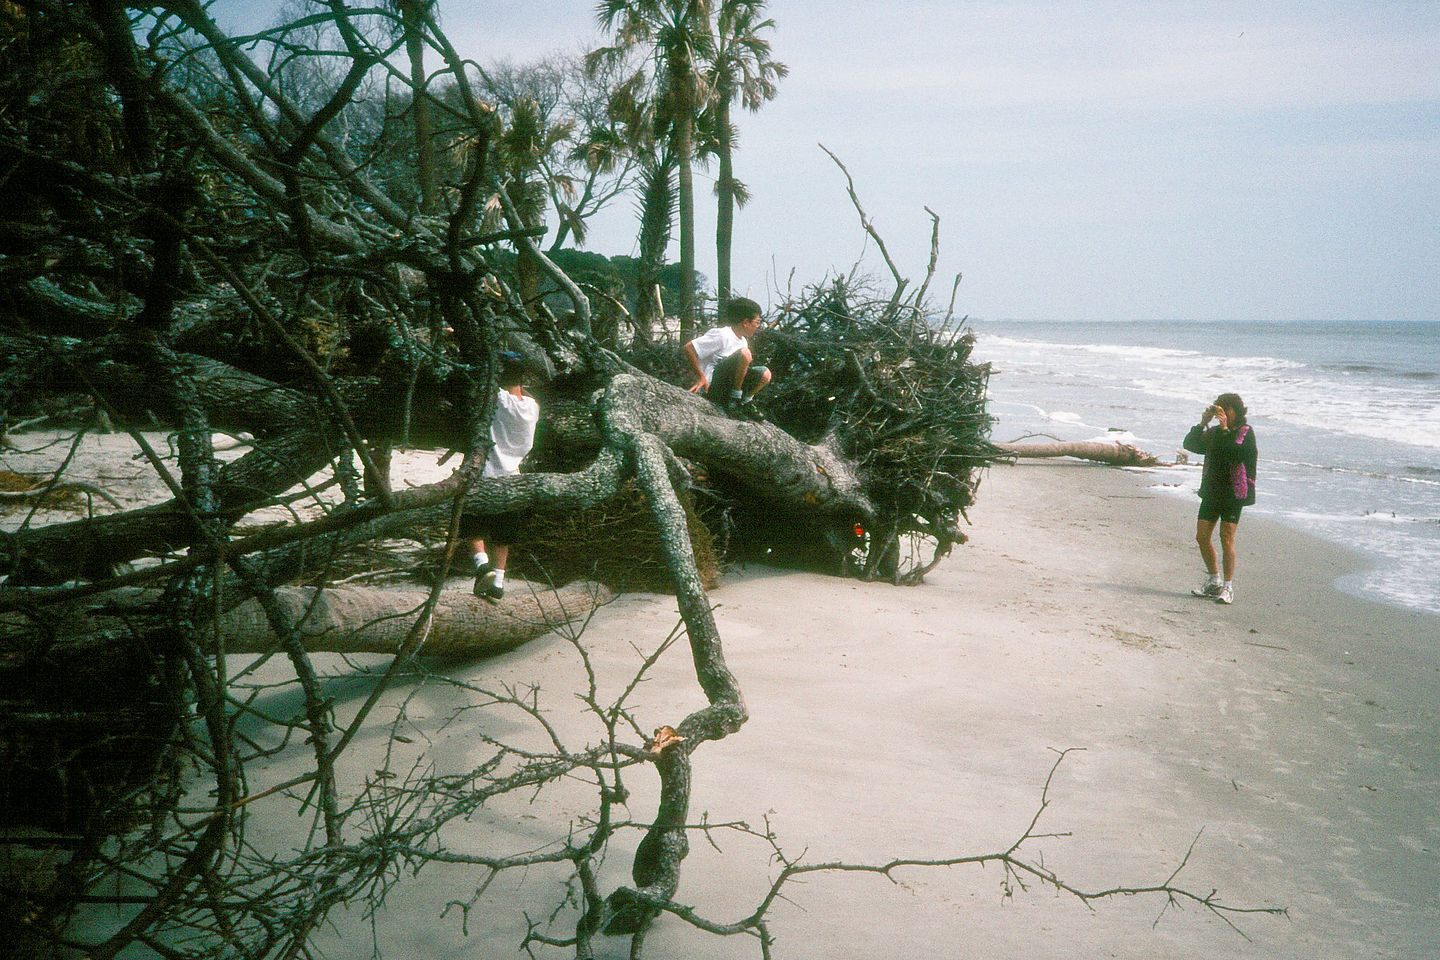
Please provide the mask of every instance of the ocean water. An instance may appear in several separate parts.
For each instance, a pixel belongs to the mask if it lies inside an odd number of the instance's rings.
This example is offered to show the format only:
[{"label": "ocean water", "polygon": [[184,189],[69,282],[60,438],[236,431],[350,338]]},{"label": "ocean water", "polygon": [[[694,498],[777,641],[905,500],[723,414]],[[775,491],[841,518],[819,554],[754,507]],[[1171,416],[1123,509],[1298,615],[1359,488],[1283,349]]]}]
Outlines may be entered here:
[{"label": "ocean water", "polygon": [[[990,410],[997,419],[991,438],[1003,442],[1038,433],[1064,440],[1119,439],[1173,461],[1186,431],[1220,392],[1237,392],[1246,403],[1259,447],[1257,504],[1246,512],[1267,516],[1361,552],[1373,568],[1339,582],[1340,589],[1393,604],[1440,614],[1440,322],[1245,322],[1120,321],[1112,322],[971,321],[977,340],[974,358],[991,363]],[[1153,472],[1157,489],[1195,502],[1200,470],[1195,464]]]}]

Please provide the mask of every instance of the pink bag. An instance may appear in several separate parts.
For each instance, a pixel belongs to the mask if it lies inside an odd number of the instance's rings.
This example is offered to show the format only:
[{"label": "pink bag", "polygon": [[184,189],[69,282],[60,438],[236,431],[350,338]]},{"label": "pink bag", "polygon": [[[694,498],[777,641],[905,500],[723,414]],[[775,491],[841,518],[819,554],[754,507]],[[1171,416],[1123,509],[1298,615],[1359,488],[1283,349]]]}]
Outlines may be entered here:
[{"label": "pink bag", "polygon": [[[1252,479],[1248,477],[1246,468],[1243,462],[1235,465],[1232,475],[1232,491],[1236,500],[1243,501],[1251,501],[1254,484]],[[1246,425],[1241,427],[1236,436],[1236,444],[1241,446],[1250,428]]]}]

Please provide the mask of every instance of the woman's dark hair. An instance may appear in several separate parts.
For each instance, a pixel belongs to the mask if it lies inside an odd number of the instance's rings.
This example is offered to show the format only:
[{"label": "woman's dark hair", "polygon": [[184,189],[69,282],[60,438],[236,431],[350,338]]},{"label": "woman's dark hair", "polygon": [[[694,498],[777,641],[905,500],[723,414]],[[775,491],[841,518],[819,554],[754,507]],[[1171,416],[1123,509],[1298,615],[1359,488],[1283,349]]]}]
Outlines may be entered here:
[{"label": "woman's dark hair", "polygon": [[1214,402],[1216,406],[1232,409],[1238,414],[1238,422],[1227,424],[1229,429],[1235,429],[1245,424],[1247,411],[1246,407],[1239,395],[1235,393],[1225,393],[1216,398]]}]

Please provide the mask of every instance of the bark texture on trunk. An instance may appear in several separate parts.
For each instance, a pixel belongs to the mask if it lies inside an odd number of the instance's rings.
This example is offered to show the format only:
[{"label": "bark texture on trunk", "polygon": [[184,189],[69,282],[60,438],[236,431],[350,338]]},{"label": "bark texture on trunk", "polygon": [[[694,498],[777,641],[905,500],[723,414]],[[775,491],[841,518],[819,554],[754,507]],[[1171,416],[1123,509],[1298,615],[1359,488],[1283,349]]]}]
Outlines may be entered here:
[{"label": "bark texture on trunk", "polygon": [[[504,599],[492,602],[472,595],[469,579],[447,586],[432,609],[426,609],[427,592],[417,589],[382,589],[345,586],[324,588],[292,587],[276,590],[276,597],[298,625],[302,645],[308,652],[397,653],[423,617],[429,618],[415,653],[442,658],[467,658],[481,656],[513,648],[566,623],[582,619],[614,597],[603,585],[581,580],[556,590],[511,580],[507,585]],[[249,600],[220,617],[215,625],[228,653],[257,653],[273,650],[278,642],[259,603]]]}]

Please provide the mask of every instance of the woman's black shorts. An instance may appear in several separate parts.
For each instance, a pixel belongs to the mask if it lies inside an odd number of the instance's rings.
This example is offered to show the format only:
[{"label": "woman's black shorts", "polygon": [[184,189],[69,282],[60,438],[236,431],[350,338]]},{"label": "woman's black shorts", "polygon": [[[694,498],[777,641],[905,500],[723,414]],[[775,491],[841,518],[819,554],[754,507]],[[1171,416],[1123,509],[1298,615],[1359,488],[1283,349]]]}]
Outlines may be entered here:
[{"label": "woman's black shorts", "polygon": [[1243,504],[1232,501],[1222,504],[1217,504],[1203,499],[1199,507],[1198,520],[1210,522],[1218,521],[1239,524]]}]

